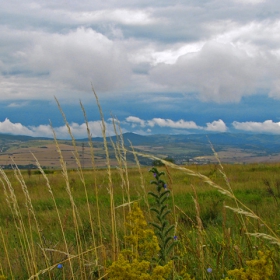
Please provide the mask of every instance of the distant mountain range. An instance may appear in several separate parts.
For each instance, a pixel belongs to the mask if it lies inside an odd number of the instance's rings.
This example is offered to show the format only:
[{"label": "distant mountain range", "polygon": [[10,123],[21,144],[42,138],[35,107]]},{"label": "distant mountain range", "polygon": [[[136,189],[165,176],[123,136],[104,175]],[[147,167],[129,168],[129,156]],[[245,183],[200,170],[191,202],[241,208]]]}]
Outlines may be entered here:
[{"label": "distant mountain range", "polygon": [[[204,134],[174,135],[150,135],[144,136],[131,133],[122,134],[125,145],[130,145],[130,142],[137,149],[141,151],[147,152],[162,158],[169,157],[174,159],[177,164],[193,163],[202,164],[217,161],[212,150],[214,149],[218,154],[220,161],[226,163],[249,163],[272,162],[280,162],[280,135],[256,134],[216,133],[212,133],[208,135]],[[103,141],[103,138],[93,138],[93,141]],[[116,137],[111,137],[112,141],[116,141]],[[146,164],[147,162],[143,161],[142,163]]]},{"label": "distant mountain range", "polygon": [[[254,150],[259,149],[265,152],[272,153],[276,153],[280,152],[280,135],[258,134],[230,133],[213,133],[208,135],[204,134],[172,135],[163,134],[151,135],[146,135],[144,136],[129,132],[122,135],[125,145],[133,144],[133,146],[146,145],[163,145],[181,143],[188,144],[198,144],[209,145],[210,143],[217,149],[228,147],[233,147],[243,149],[250,149]],[[24,142],[34,140],[48,140],[53,141],[53,138],[41,137],[35,137],[20,135],[0,134],[0,143],[3,141],[19,141]],[[92,142],[103,142],[103,137],[96,137],[92,138]],[[113,141],[114,143],[118,137],[115,136],[111,137],[107,137],[108,142]],[[88,142],[87,138],[82,139],[77,139],[76,142]]]},{"label": "distant mountain range", "polygon": [[[268,153],[280,153],[280,135],[256,134],[232,133],[218,133],[206,135],[206,134],[173,135],[158,134],[156,135],[148,135],[144,136],[133,133],[124,133],[123,138],[125,145],[130,145],[130,141],[134,146],[143,145],[162,145],[183,143],[186,144],[197,144],[208,145],[212,144],[214,148],[219,150],[228,147],[243,149],[256,150],[261,150]],[[103,142],[103,137],[97,137],[91,140],[98,142]],[[115,142],[116,140],[116,136],[108,138]],[[81,139],[80,141],[88,141],[88,139]]]},{"label": "distant mountain range", "polygon": [[[135,149],[141,152],[150,153],[161,158],[170,157],[174,159],[178,163],[192,162],[199,161],[210,162],[215,160],[211,146],[214,147],[215,151],[221,154],[221,160],[225,162],[259,162],[280,161],[280,135],[232,133],[210,133],[209,135],[203,134],[175,135],[148,135],[144,136],[133,133],[124,133],[122,137],[126,146],[133,145]],[[42,145],[35,142],[42,142],[53,143],[53,139],[44,137],[16,136],[14,135],[0,134],[0,151],[3,155],[15,149],[31,147],[35,145]],[[102,147],[103,137],[96,137],[91,140],[97,144],[94,146]],[[77,139],[77,144],[87,146],[88,138],[83,139]],[[116,142],[117,136],[106,138],[110,147],[111,141]],[[70,140],[60,140],[65,144],[72,145]]]}]

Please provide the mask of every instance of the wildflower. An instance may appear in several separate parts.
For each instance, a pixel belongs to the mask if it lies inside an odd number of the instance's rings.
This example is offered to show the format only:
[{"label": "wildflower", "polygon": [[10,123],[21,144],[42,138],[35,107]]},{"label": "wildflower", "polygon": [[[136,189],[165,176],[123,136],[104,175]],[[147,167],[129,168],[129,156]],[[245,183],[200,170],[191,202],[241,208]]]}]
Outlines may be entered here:
[{"label": "wildflower", "polygon": [[63,265],[62,264],[58,264],[57,267],[59,269],[63,268]]},{"label": "wildflower", "polygon": [[155,173],[153,173],[153,175],[156,179],[157,174]]},{"label": "wildflower", "polygon": [[176,241],[178,240],[178,237],[176,235],[173,237],[175,242]]},{"label": "wildflower", "polygon": [[212,273],[212,268],[210,266],[208,269],[207,267],[207,272],[210,273]]},{"label": "wildflower", "polygon": [[167,189],[167,184],[164,184],[164,189]]},{"label": "wildflower", "polygon": [[245,268],[230,270],[228,271],[228,275],[231,276],[235,277],[237,279],[271,279],[271,277],[274,273],[273,264],[271,258],[271,254],[268,250],[267,252],[258,251],[258,258],[246,262],[247,267]]}]

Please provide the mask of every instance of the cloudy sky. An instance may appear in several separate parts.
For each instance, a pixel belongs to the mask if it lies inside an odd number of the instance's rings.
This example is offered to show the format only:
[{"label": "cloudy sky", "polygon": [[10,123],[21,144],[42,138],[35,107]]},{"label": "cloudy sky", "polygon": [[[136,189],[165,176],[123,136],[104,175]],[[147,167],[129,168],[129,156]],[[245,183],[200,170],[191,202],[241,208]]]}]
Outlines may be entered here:
[{"label": "cloudy sky", "polygon": [[182,1],[142,0],[98,1],[84,0],[0,0],[0,133],[22,134],[33,136],[52,136],[50,121],[59,138],[67,137],[67,131],[54,97],[58,99],[76,138],[86,137],[86,130],[84,116],[80,106],[80,100],[85,108],[92,136],[100,136],[100,117],[92,90],[93,86],[99,98],[107,125],[108,134],[113,133],[110,119],[115,116],[120,122],[123,132],[129,131],[142,134],[169,133],[173,134],[227,132],[271,133],[280,134],[280,2],[273,0],[189,0]]}]

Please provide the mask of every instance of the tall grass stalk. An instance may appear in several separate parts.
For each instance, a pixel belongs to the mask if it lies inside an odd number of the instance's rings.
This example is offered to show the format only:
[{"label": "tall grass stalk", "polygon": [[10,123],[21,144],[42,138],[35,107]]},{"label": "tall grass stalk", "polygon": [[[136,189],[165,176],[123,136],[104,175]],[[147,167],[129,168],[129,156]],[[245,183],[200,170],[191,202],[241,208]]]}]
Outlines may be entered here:
[{"label": "tall grass stalk", "polygon": [[[36,244],[33,239],[34,234],[33,233],[32,227],[32,223],[30,215],[31,214],[35,223],[36,228],[39,239],[39,245],[42,249],[43,245],[43,241],[39,224],[35,213],[30,195],[27,186],[20,170],[14,161],[14,167],[15,165],[14,172],[15,176],[19,182],[23,191],[25,197],[26,203],[26,209],[27,207],[29,225],[30,235],[32,247],[32,251],[33,255],[32,254],[33,259],[33,263],[35,271],[39,270],[38,269],[36,263],[37,265],[37,257],[35,251],[34,245]],[[43,251],[42,250],[44,258],[46,268],[50,265],[49,260],[44,250]],[[49,277],[51,278],[51,276],[49,273]]]},{"label": "tall grass stalk", "polygon": [[[71,130],[70,126],[64,113],[57,99],[56,100],[57,104],[60,111],[63,117],[65,123],[68,130],[68,134],[69,134],[72,140],[72,144],[74,148],[74,156],[77,166],[78,173],[83,186],[86,200],[87,210],[89,218],[90,228],[91,232],[91,236],[93,243],[94,248],[96,248],[96,242],[95,238],[93,221],[89,200],[88,193],[84,176],[83,171],[82,165],[80,160],[80,156],[77,147],[76,142]],[[96,261],[98,259],[97,252],[94,253],[96,253],[94,257],[96,258]],[[82,242],[81,244],[81,251],[83,250],[82,246]],[[84,265],[82,262],[82,266],[84,269]],[[84,270],[84,275],[86,275],[85,271]],[[78,234],[78,238],[80,238],[79,236]],[[88,123],[87,126],[88,128]]]},{"label": "tall grass stalk", "polygon": [[117,257],[118,253],[117,237],[116,222],[116,217],[114,199],[114,193],[112,180],[111,167],[109,153],[107,141],[106,136],[106,127],[103,114],[102,109],[100,105],[98,97],[93,87],[92,86],[92,90],[94,94],[99,111],[102,125],[101,127],[102,131],[103,140],[106,157],[106,162],[108,178],[108,189],[110,197],[111,222],[111,237],[112,247],[113,261],[115,261]]},{"label": "tall grass stalk", "polygon": [[[11,278],[11,279],[15,279],[14,277],[12,268],[9,255],[7,248],[5,239],[4,238],[3,231],[2,233],[2,229],[0,226],[0,229],[1,237],[5,253],[6,258],[8,263],[9,270]],[[4,275],[3,269],[1,265],[2,274]]]},{"label": "tall grass stalk", "polygon": [[[77,245],[78,254],[80,255],[82,252],[82,247],[80,234],[79,230],[78,213],[77,209],[71,190],[70,185],[67,168],[66,162],[64,161],[62,152],[58,143],[56,136],[55,131],[53,130],[55,145],[56,143],[56,148],[60,158],[60,164],[62,169],[62,173],[65,183],[66,187],[66,191],[69,197],[72,211],[73,224],[74,226],[75,233]],[[82,273],[83,270],[84,272],[84,268],[81,260],[79,258],[79,265]],[[73,278],[74,279],[75,279],[74,275],[72,272]]]},{"label": "tall grass stalk", "polygon": [[168,187],[168,188],[170,191],[171,196],[172,200],[173,212],[173,222],[175,226],[174,231],[174,235],[176,236],[177,229],[178,223],[178,218],[176,214],[176,210],[175,206],[176,206],[174,198],[173,186],[172,186],[173,184],[172,179],[168,166],[165,165],[166,174],[167,174],[169,180]]},{"label": "tall grass stalk", "polygon": [[149,216],[151,218],[150,206],[148,200],[148,194],[147,190],[145,186],[145,183],[143,173],[137,155],[131,142],[132,141],[129,141],[131,150],[134,156],[134,158],[138,171],[140,178],[140,186],[142,190],[142,194],[140,195],[144,198],[144,202],[148,210]]},{"label": "tall grass stalk", "polygon": [[[119,135],[119,140],[117,141],[119,148],[119,150],[123,164],[124,168],[125,177],[124,184],[125,182],[126,195],[129,206],[129,211],[131,211],[131,206],[130,208],[131,203],[130,194],[130,186],[128,170],[127,159],[127,152],[124,143],[123,135],[121,127],[119,121],[117,125],[116,123],[116,119],[114,117],[113,121],[115,134],[118,135]],[[119,131],[119,133],[118,134],[117,127]]]},{"label": "tall grass stalk", "polygon": [[[7,188],[9,192],[5,192],[6,197],[6,201],[7,201],[12,214],[15,227],[17,230],[17,234],[20,244],[21,251],[25,266],[26,266],[27,272],[29,275],[34,273],[33,272],[32,264],[30,261],[32,258],[31,246],[30,243],[23,219],[15,192],[9,179],[5,173],[1,168],[0,172],[3,178],[7,185]],[[5,188],[5,186],[3,183],[3,187]]]},{"label": "tall grass stalk", "polygon": [[204,229],[201,218],[200,217],[200,208],[196,191],[194,187],[192,186],[194,194],[194,197],[192,197],[195,207],[196,214],[196,218],[197,238],[197,254],[198,258],[200,261],[198,265],[199,265],[199,269],[201,270],[202,274],[202,279],[205,279],[205,261],[204,250],[205,242],[204,233]]},{"label": "tall grass stalk", "polygon": [[[221,163],[220,159],[211,142],[209,141],[211,149],[215,157],[218,162],[220,169],[219,167],[219,172],[221,173],[231,194],[236,206],[239,211],[234,211],[239,214],[238,215],[239,222],[242,226],[243,229],[246,233],[246,235],[248,232],[247,226],[244,220],[244,214],[248,211],[244,211],[239,207],[242,205],[237,199],[232,189],[230,182],[227,177],[227,176],[224,171],[223,165]],[[246,241],[248,244],[249,249],[250,247],[250,253],[252,250],[252,244],[250,239],[248,235],[247,235],[246,236]],[[251,213],[251,217],[255,216],[255,214],[253,213]]]},{"label": "tall grass stalk", "polygon": [[[84,251],[80,254],[74,255],[68,255],[67,259],[65,260],[55,264],[42,270],[41,270],[35,274],[29,277],[28,280],[32,280],[39,277],[41,275],[45,274],[45,273],[54,269],[60,264],[63,264],[76,258],[83,258],[82,256],[89,253],[90,252],[96,250],[101,247],[96,247],[98,248],[92,248]],[[60,252],[63,253],[65,252]],[[100,279],[103,277],[99,278]]]},{"label": "tall grass stalk", "polygon": [[[34,154],[32,154],[35,160],[37,167],[41,173],[45,180],[48,191],[51,195],[52,200],[54,204],[56,213],[58,219],[65,248],[66,256],[67,254],[67,259],[69,264],[71,275],[71,276],[74,280],[74,275],[72,263],[69,257],[70,253],[69,247],[67,242],[65,234],[61,217],[56,201],[53,191],[48,178],[45,173],[37,159]],[[43,248],[44,250],[46,249],[44,248]]]},{"label": "tall grass stalk", "polygon": [[[84,117],[87,130],[88,139],[88,143],[90,148],[91,159],[92,169],[94,180],[94,185],[96,201],[97,215],[98,226],[99,240],[99,244],[101,245],[103,258],[103,264],[105,268],[106,266],[106,253],[105,248],[103,242],[102,230],[100,213],[99,198],[98,188],[97,184],[96,171],[95,158],[94,149],[93,145],[91,132],[90,130],[86,112],[84,107],[82,103],[80,101],[80,105],[83,112]],[[99,258],[96,250],[95,252],[97,265],[98,265],[98,276],[100,276],[99,265]],[[91,227],[93,231],[93,229],[92,218],[91,220]],[[96,242],[94,237],[94,242]]]},{"label": "tall grass stalk", "polygon": [[[128,191],[127,185],[127,181],[124,174],[125,174],[127,166],[126,165],[126,157],[122,150],[121,144],[120,144],[123,139],[120,137],[117,131],[116,126],[115,120],[113,117],[113,125],[115,133],[117,139],[115,144],[111,138],[111,143],[114,149],[116,158],[118,163],[118,167],[117,168],[119,175],[121,179],[122,200],[123,226],[124,224],[123,232],[124,230],[124,235],[127,235],[126,218],[126,210],[124,206],[125,205],[129,207],[129,211],[131,209],[130,204],[130,195]],[[124,241],[124,246],[126,249],[126,241]],[[119,208],[117,205],[116,209]],[[118,250],[120,249],[119,247]]]}]

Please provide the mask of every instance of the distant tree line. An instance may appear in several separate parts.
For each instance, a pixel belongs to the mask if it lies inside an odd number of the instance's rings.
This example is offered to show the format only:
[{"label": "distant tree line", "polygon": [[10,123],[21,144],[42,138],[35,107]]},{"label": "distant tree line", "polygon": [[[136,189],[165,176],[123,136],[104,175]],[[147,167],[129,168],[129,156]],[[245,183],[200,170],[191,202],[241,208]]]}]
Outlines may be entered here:
[{"label": "distant tree line", "polygon": [[[163,166],[164,166],[164,163],[160,160],[154,160],[152,163],[152,165],[156,167]],[[163,160],[173,163],[175,163],[175,160],[174,159],[170,157],[167,157],[163,159]]]}]

